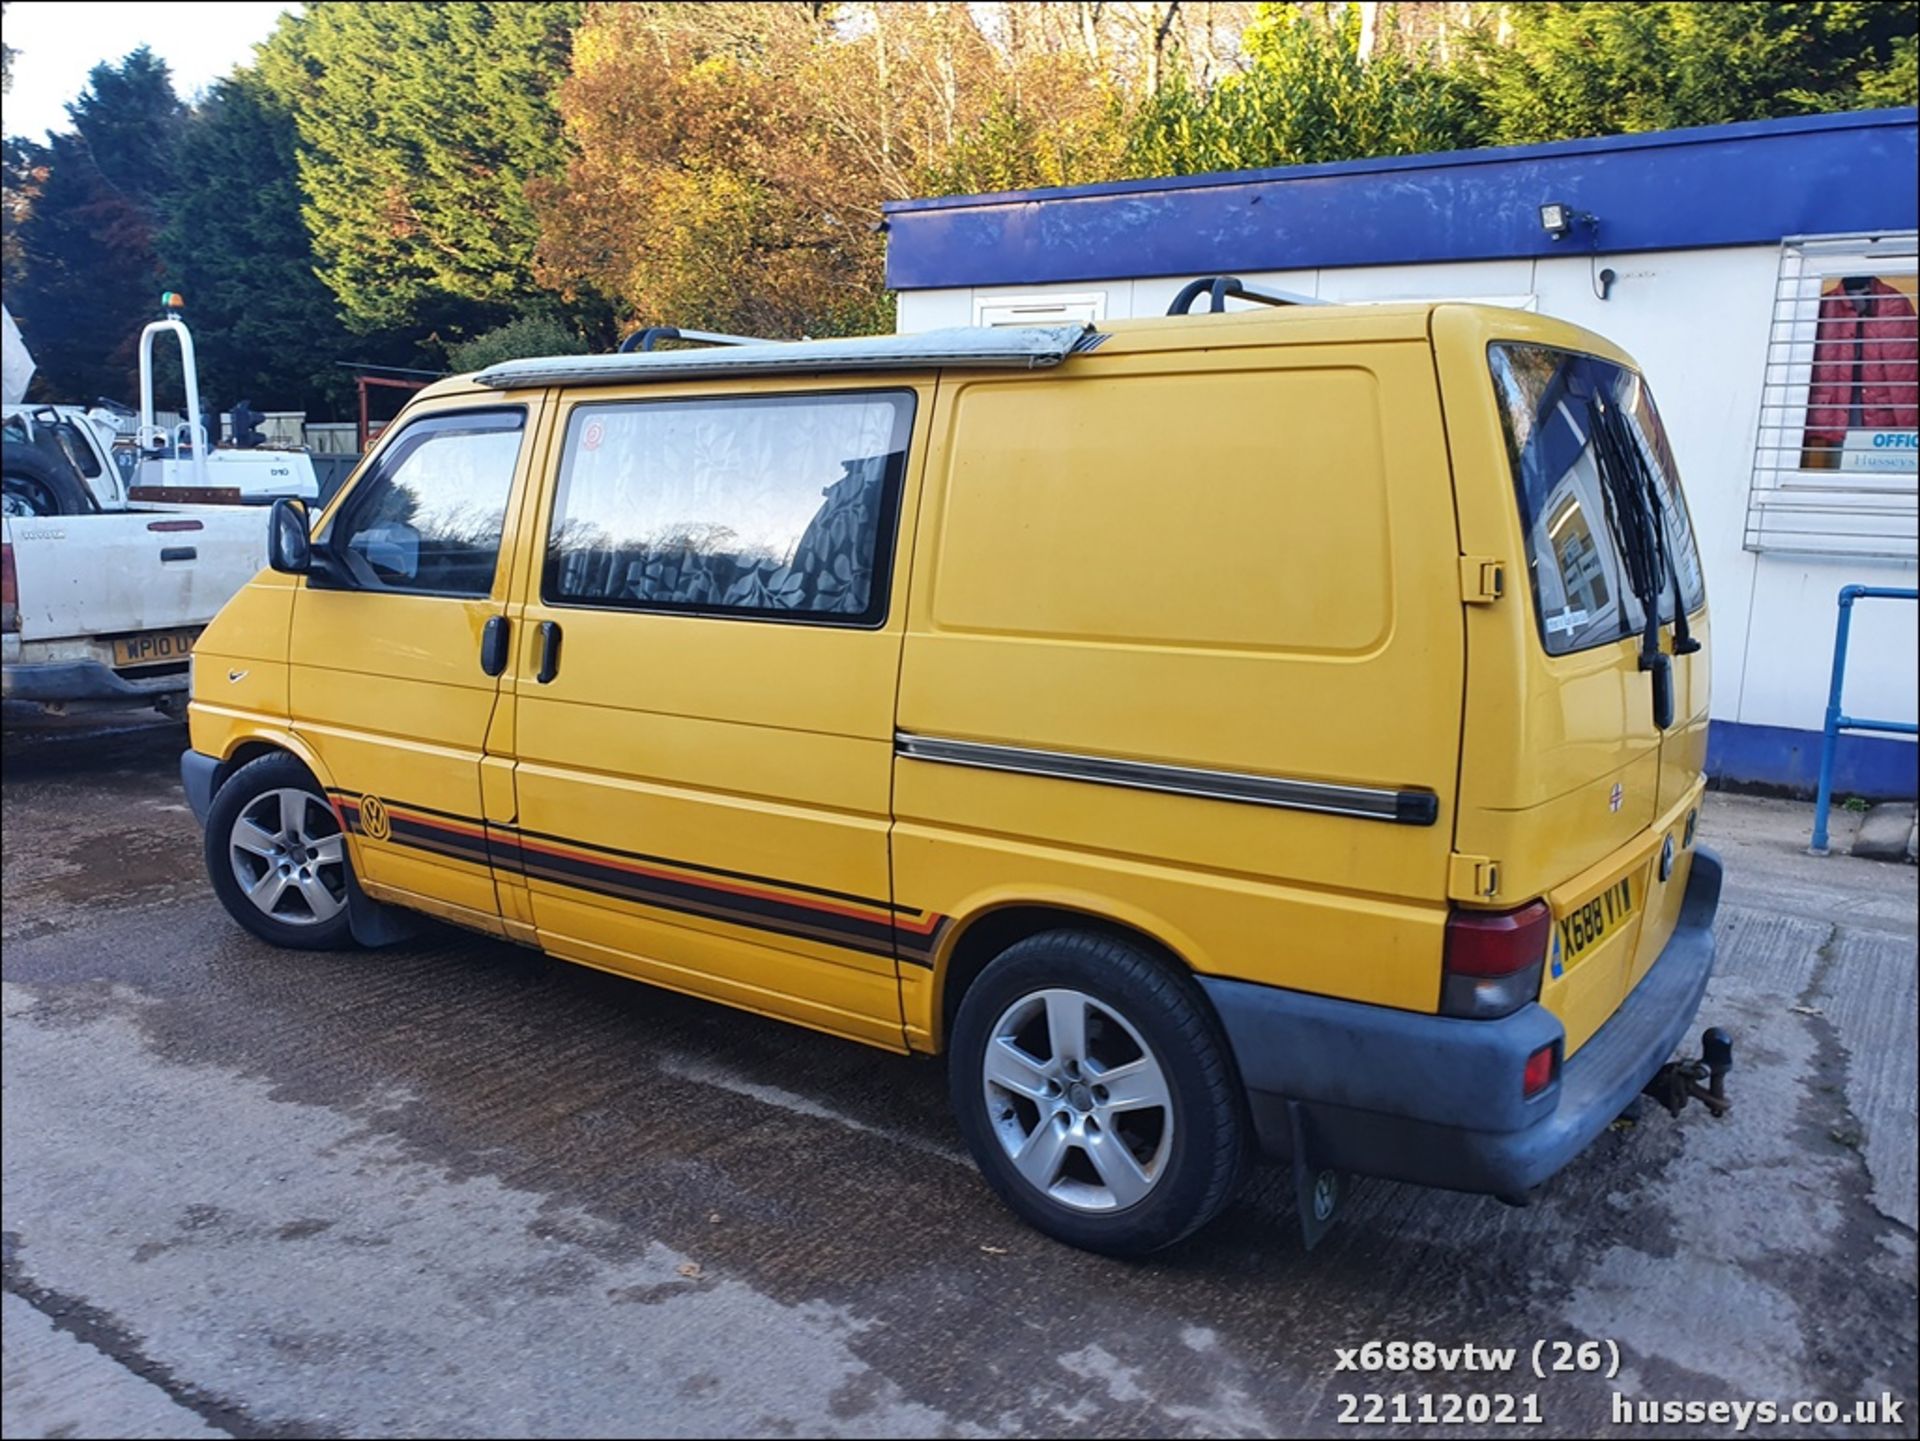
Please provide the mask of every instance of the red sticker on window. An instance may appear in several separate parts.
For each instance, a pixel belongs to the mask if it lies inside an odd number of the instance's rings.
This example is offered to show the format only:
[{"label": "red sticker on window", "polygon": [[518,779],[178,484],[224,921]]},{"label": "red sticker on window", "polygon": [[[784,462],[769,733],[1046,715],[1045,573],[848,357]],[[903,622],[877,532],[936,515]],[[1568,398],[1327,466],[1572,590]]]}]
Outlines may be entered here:
[{"label": "red sticker on window", "polygon": [[582,448],[587,451],[595,451],[600,447],[604,438],[604,426],[602,421],[596,419],[589,422],[583,430],[581,441]]}]

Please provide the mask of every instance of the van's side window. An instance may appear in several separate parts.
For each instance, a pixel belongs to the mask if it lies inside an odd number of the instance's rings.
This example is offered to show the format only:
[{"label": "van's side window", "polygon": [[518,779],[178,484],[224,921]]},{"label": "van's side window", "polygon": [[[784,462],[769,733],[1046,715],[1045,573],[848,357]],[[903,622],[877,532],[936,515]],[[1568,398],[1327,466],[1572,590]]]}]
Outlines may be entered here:
[{"label": "van's side window", "polygon": [[524,426],[524,412],[516,409],[431,416],[410,423],[380,458],[377,471],[358,485],[332,530],[331,545],[358,588],[467,597],[485,596],[492,588],[507,505]]},{"label": "van's side window", "polygon": [[547,602],[869,625],[884,619],[890,554],[914,401],[911,392],[836,393],[588,404],[575,408],[568,426],[543,582]]}]

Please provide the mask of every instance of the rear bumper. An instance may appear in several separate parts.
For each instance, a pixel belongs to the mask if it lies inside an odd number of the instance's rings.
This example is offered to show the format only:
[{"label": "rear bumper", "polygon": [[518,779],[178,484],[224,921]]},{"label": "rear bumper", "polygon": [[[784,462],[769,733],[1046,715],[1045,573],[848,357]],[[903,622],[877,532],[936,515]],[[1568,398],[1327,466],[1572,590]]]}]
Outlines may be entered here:
[{"label": "rear bumper", "polygon": [[154,705],[188,688],[189,676],[185,670],[143,678],[126,678],[98,660],[75,660],[0,666],[0,694],[7,701],[44,704],[80,701]]},{"label": "rear bumper", "polygon": [[1469,1192],[1516,1195],[1538,1185],[1563,1168],[1624,1110],[1688,1035],[1715,961],[1713,927],[1723,870],[1715,853],[1697,848],[1678,925],[1663,952],[1606,1024],[1563,1066],[1558,1081],[1530,1100],[1520,1094],[1525,1058],[1542,1045],[1565,1040],[1560,1021],[1536,1003],[1498,1021],[1476,1021],[1410,1013],[1228,980],[1200,977],[1228,1032],[1264,1150],[1283,1157],[1291,1148],[1288,1102],[1299,1102],[1315,1165]]}]

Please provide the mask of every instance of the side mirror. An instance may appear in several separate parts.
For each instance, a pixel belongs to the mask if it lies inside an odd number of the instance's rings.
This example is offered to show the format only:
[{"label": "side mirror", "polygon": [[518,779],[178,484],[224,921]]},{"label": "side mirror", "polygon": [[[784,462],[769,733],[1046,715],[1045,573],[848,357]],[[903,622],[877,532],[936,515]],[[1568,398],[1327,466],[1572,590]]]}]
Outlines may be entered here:
[{"label": "side mirror", "polygon": [[308,514],[304,502],[298,498],[284,497],[274,502],[270,512],[268,555],[270,568],[278,572],[293,574],[306,574],[312,565],[312,551]]}]

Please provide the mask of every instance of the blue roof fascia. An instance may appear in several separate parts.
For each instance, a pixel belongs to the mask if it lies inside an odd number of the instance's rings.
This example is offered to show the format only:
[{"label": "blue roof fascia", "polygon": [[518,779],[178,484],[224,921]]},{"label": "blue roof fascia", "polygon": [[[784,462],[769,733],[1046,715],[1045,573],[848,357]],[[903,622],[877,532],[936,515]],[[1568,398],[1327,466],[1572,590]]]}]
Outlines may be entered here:
[{"label": "blue roof fascia", "polygon": [[[1803,117],[1553,143],[986,195],[890,202],[887,279],[893,290],[1043,283],[1145,276],[1436,262],[1671,249],[1777,242],[1783,235],[1912,229],[1920,222],[1920,112],[1907,108]],[[1540,228],[1537,206],[1555,200],[1599,217],[1598,237],[1585,227],[1557,243]]]}]

